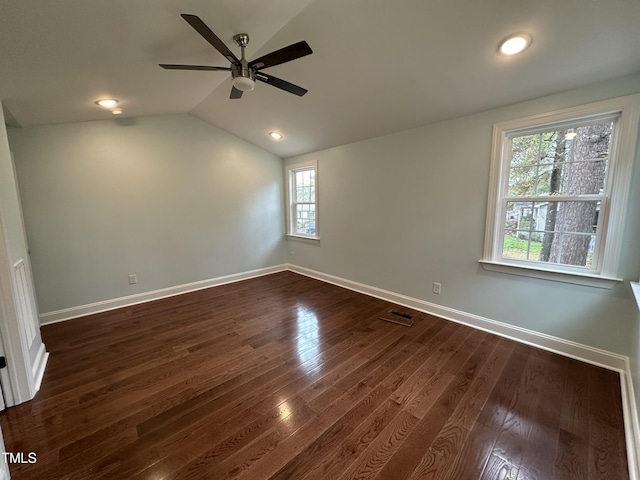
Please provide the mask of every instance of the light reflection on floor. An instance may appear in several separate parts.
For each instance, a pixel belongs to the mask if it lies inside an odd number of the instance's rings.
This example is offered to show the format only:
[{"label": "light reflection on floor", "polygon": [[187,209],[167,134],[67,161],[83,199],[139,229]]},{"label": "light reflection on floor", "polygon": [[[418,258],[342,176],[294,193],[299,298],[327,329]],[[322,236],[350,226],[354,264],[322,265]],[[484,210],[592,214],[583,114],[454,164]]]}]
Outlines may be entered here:
[{"label": "light reflection on floor", "polygon": [[319,366],[319,354],[320,334],[319,330],[318,319],[315,313],[307,308],[303,305],[297,305],[297,312],[296,324],[297,332],[297,354],[301,365],[307,373],[310,373]]}]

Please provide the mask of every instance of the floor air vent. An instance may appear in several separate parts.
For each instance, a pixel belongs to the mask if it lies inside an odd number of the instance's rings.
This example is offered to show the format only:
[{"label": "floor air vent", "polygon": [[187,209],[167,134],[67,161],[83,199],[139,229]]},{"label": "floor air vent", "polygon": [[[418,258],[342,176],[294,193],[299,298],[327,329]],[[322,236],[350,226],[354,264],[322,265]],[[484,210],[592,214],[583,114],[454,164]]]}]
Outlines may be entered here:
[{"label": "floor air vent", "polygon": [[393,309],[389,309],[383,316],[379,316],[379,319],[389,322],[399,324],[404,326],[411,327],[414,321],[412,315]]}]

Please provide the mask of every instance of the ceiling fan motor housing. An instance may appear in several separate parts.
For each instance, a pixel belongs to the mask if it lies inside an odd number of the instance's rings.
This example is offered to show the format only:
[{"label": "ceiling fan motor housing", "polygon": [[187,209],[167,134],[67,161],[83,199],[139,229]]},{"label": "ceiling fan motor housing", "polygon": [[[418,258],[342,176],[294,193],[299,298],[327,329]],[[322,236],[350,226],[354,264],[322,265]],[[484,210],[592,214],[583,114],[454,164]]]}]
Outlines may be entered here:
[{"label": "ceiling fan motor housing", "polygon": [[247,64],[246,60],[242,59],[241,61],[241,65],[231,65],[231,69],[233,80],[233,84],[236,89],[243,91],[250,91],[254,89],[255,85],[255,73]]}]

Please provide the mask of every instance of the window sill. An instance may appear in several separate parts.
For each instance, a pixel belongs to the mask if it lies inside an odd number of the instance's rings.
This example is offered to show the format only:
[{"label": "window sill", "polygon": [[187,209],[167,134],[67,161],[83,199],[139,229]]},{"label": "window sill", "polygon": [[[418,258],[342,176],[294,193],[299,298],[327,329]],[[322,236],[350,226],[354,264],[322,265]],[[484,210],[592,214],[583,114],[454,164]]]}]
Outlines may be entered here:
[{"label": "window sill", "polygon": [[285,237],[289,240],[303,241],[313,243],[319,243],[321,238],[317,237],[309,237],[300,235],[286,234]]},{"label": "window sill", "polygon": [[503,263],[493,261],[479,260],[484,270],[530,277],[548,280],[581,285],[606,289],[610,289],[622,281],[622,279],[600,276],[602,275],[594,275],[543,269]]}]

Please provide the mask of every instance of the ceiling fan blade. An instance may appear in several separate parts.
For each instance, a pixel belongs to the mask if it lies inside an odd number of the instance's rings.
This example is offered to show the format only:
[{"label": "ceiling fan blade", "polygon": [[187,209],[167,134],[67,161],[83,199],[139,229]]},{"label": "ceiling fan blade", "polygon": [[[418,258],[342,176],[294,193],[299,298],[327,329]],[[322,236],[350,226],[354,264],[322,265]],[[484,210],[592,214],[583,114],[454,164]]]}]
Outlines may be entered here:
[{"label": "ceiling fan blade", "polygon": [[222,70],[226,71],[230,71],[232,69],[229,67],[205,66],[197,65],[190,65],[168,64],[159,64],[159,66],[165,69],[188,70],[193,70],[216,71]]},{"label": "ceiling fan blade", "polygon": [[266,74],[262,72],[258,72],[255,77],[257,81],[258,80],[296,95],[302,96],[308,92],[308,90],[296,85],[271,75]]},{"label": "ceiling fan blade", "polygon": [[242,97],[243,91],[238,89],[234,86],[232,86],[232,88],[229,99],[238,99]]},{"label": "ceiling fan blade", "polygon": [[185,19],[197,32],[233,64],[237,65],[241,64],[239,60],[227,46],[211,30],[198,16],[189,14],[181,14],[181,17]]},{"label": "ceiling fan blade", "polygon": [[306,41],[301,41],[270,53],[249,62],[249,66],[255,70],[259,70],[281,64],[313,53]]}]

